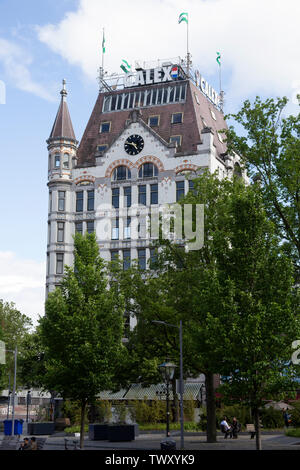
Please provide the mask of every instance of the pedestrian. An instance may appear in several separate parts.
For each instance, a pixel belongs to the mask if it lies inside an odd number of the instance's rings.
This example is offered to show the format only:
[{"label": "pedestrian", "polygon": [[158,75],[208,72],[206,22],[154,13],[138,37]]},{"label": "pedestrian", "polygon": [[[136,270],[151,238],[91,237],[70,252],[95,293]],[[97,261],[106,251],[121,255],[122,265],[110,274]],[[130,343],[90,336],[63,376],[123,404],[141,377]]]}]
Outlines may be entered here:
[{"label": "pedestrian", "polygon": [[232,421],[231,427],[232,431],[232,435],[234,439],[237,439],[238,435],[238,432],[240,432],[241,426],[239,422],[238,422],[236,417],[234,417]]},{"label": "pedestrian", "polygon": [[226,440],[229,434],[231,439],[232,437],[232,435],[231,428],[228,423],[227,421],[227,417],[225,415],[224,417],[220,424],[221,430],[223,434],[224,432],[224,437]]},{"label": "pedestrian", "polygon": [[38,450],[36,439],[35,437],[31,437],[31,450]]},{"label": "pedestrian", "polygon": [[24,438],[23,441],[23,442],[20,447],[19,450],[30,450],[31,448],[29,441],[29,439],[28,438]]},{"label": "pedestrian", "polygon": [[284,410],[283,409],[284,413],[283,414],[285,426],[288,427],[289,427],[290,421],[291,423],[289,412],[288,414],[288,409]]}]

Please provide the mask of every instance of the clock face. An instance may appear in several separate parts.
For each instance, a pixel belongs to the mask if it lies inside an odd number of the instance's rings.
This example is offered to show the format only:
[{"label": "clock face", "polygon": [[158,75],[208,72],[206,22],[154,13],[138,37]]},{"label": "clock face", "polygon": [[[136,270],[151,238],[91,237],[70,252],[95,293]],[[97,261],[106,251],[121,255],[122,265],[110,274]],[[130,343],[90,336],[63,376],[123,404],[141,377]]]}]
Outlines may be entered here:
[{"label": "clock face", "polygon": [[139,135],[136,134],[129,136],[125,142],[124,147],[126,152],[130,155],[136,155],[142,151],[144,147],[144,141],[142,137]]}]

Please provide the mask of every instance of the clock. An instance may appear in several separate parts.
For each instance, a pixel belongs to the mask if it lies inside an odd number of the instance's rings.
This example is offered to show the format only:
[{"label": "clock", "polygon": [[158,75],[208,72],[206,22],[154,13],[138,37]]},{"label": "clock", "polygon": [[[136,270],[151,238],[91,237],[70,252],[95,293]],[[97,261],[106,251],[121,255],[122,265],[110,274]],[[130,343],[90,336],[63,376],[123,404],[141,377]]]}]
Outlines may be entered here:
[{"label": "clock", "polygon": [[129,136],[125,142],[124,147],[126,152],[130,155],[136,155],[142,151],[144,147],[144,142],[143,138],[140,135],[134,134],[130,136]]}]

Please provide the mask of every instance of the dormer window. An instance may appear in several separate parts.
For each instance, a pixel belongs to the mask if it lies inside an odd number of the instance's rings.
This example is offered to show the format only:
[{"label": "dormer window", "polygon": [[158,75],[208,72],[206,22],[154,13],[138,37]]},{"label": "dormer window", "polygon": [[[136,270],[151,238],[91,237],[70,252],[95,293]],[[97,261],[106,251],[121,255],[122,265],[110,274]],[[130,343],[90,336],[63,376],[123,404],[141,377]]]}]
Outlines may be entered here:
[{"label": "dormer window", "polygon": [[173,113],[172,116],[171,123],[173,124],[182,123],[183,121],[183,113]]},{"label": "dormer window", "polygon": [[170,137],[170,143],[175,143],[177,147],[181,145],[182,137],[181,135],[175,135]]},{"label": "dormer window", "polygon": [[111,126],[111,122],[104,122],[100,124],[100,133],[109,133],[110,131]]},{"label": "dormer window", "polygon": [[157,115],[153,115],[155,116],[150,116],[148,120],[148,125],[151,127],[155,127],[159,125],[159,116]]},{"label": "dormer window", "polygon": [[106,145],[101,145],[97,146],[97,151],[100,153],[104,153],[108,146],[105,144]]}]

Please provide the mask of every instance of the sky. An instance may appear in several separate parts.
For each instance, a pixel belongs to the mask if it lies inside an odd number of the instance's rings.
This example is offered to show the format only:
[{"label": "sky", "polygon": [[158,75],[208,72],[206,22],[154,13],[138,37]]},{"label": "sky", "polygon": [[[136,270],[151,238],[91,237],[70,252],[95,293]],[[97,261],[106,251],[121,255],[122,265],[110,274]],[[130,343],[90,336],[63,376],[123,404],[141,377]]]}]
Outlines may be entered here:
[{"label": "sky", "polygon": [[110,2],[99,0],[0,0],[0,212],[2,216],[0,232],[0,299],[15,303],[18,309],[36,321],[44,312],[48,193],[47,182],[47,151],[46,140],[49,136],[59,104],[62,79],[67,80],[68,104],[77,140],[81,138],[97,97],[98,89],[97,75],[102,59],[102,36],[104,27],[106,44],[104,67],[108,73],[119,73],[122,58],[134,65],[136,61],[153,61],[186,55],[187,28],[185,23],[178,24],[179,13],[189,13],[189,49],[192,55],[193,67],[199,70],[217,91],[219,86],[219,69],[216,59],[216,52],[221,51],[222,75],[222,87],[225,91],[225,113],[237,112],[246,98],[287,96],[289,100],[288,113],[298,113],[296,94],[300,92],[300,30],[299,26],[300,4],[297,0],[176,0],[117,0]]}]

